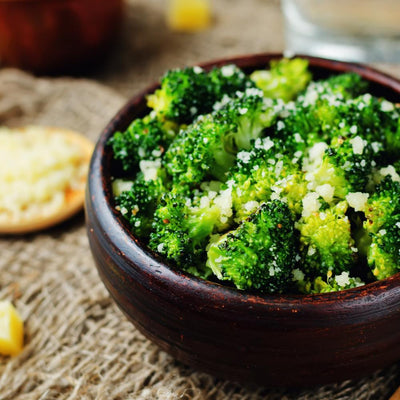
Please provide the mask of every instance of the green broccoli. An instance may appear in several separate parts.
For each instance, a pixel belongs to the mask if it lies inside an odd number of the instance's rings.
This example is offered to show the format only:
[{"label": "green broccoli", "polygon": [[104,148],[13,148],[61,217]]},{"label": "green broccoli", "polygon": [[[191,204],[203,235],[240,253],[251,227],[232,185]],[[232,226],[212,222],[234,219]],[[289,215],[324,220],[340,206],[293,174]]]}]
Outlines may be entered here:
[{"label": "green broccoli", "polygon": [[276,60],[271,61],[269,70],[258,70],[253,72],[250,77],[255,83],[257,87],[263,90],[265,97],[269,98],[280,99],[286,102],[293,99],[302,91],[303,91],[311,79],[311,74],[308,69],[308,61],[300,58]]},{"label": "green broccoli", "polygon": [[349,272],[345,271],[338,275],[334,275],[329,273],[327,277],[323,278],[320,276],[312,280],[306,281],[297,281],[298,286],[301,293],[306,294],[310,294],[327,293],[339,291],[354,288],[356,288],[365,284],[359,277],[353,277],[349,276]]},{"label": "green broccoli", "polygon": [[180,132],[176,139],[165,154],[165,166],[169,174],[173,177],[174,181],[197,185],[206,178],[211,177],[222,181],[226,179],[225,174],[233,166],[236,152],[245,148],[250,148],[254,140],[262,135],[264,129],[271,124],[272,112],[269,108],[265,108],[262,96],[257,89],[248,89],[246,92],[228,102],[220,109],[211,114],[199,117],[196,122]]},{"label": "green broccoli", "polygon": [[341,101],[351,99],[352,99],[365,93],[368,87],[367,81],[363,80],[361,76],[355,73],[342,73],[344,74],[335,75],[328,78],[310,83],[304,92],[299,96],[298,101],[300,102],[312,104],[316,101],[318,102],[326,100],[330,101],[333,106],[337,100]]},{"label": "green broccoli", "polygon": [[192,273],[201,274],[205,273],[206,246],[211,235],[229,227],[229,219],[232,213],[229,204],[229,194],[219,190],[221,184],[217,181],[202,185],[204,190],[191,191],[188,187],[175,186],[169,191],[164,193],[154,214],[154,219],[150,236],[150,247],[176,264]]},{"label": "green broccoli", "polygon": [[155,93],[148,96],[148,106],[154,109],[158,116],[182,124],[188,124],[194,121],[197,116],[210,113],[213,109],[214,104],[225,96],[235,96],[236,92],[242,92],[249,88],[254,87],[254,84],[240,69],[233,65],[227,65],[220,68],[214,68],[208,73],[199,67],[187,67],[183,69],[177,69],[169,71],[162,79],[161,84],[161,88],[155,91]]},{"label": "green broccoli", "polygon": [[393,180],[389,174],[380,183],[375,189],[374,193],[369,198],[364,208],[366,220],[364,223],[364,227],[368,233],[377,233],[385,223],[386,225],[392,216],[400,213],[400,182]]},{"label": "green broccoli", "polygon": [[323,185],[330,185],[334,190],[334,196],[338,199],[345,199],[348,194],[354,192],[364,192],[370,180],[372,174],[373,162],[376,149],[370,144],[359,136],[347,137],[340,136],[333,138],[329,147],[325,142],[318,143],[309,151],[312,155],[310,162],[306,167],[307,171],[306,179],[310,182],[309,189],[314,190]]},{"label": "green broccoli", "polygon": [[268,103],[263,99],[262,92],[257,89],[251,88],[242,93],[237,93],[237,98],[231,100],[227,102],[218,110],[214,114],[215,123],[225,126],[227,131],[226,136],[226,141],[229,147],[229,151],[235,154],[241,150],[249,150],[252,146],[253,142],[262,135],[264,130],[272,125],[276,115],[273,108],[273,103]]},{"label": "green broccoli", "polygon": [[158,203],[165,190],[164,185],[160,177],[154,180],[145,180],[142,175],[141,177],[132,182],[118,180],[113,182],[113,189],[115,196],[116,209],[120,211],[123,216],[129,223],[133,233],[142,239],[146,239],[151,232],[154,214]]},{"label": "green broccoli", "polygon": [[125,132],[116,132],[111,138],[109,142],[113,150],[114,159],[119,160],[124,170],[133,174],[137,169],[141,160],[154,160],[160,158],[174,138],[176,134],[176,126],[172,123],[163,123],[152,116],[148,115],[141,119],[137,119],[132,122]]},{"label": "green broccoli", "polygon": [[232,190],[232,200],[237,222],[242,220],[249,215],[262,203],[270,199],[273,193],[278,198],[285,185],[288,189],[293,176],[299,172],[298,159],[289,157],[285,153],[285,146],[284,142],[267,137],[255,141],[252,151],[243,151],[238,153],[235,167],[231,169],[227,177],[226,185]]},{"label": "green broccoli", "polygon": [[186,228],[187,212],[186,198],[179,190],[170,190],[163,195],[158,205],[154,214],[153,228],[150,236],[149,247],[169,260],[174,262],[179,266],[191,266],[200,252],[204,249],[200,238],[198,243],[194,243]]},{"label": "green broccoli", "polygon": [[365,232],[369,234],[370,240],[369,246],[367,249],[367,259],[374,276],[378,279],[382,279],[392,275],[396,272],[400,271],[400,182],[393,180],[390,176],[386,176],[378,186],[365,205],[365,215],[366,219],[364,223]]},{"label": "green broccoli", "polygon": [[303,215],[296,225],[300,232],[300,240],[303,260],[302,261],[304,272],[312,276],[317,276],[321,273],[325,275],[329,273],[340,274],[345,271],[349,271],[354,266],[357,259],[357,250],[354,240],[351,235],[351,228],[350,221],[346,214],[348,203],[344,201],[330,208],[326,208],[322,211],[314,211],[318,206],[313,208],[313,203],[319,202],[318,196],[313,196],[311,192],[304,200],[304,208]]},{"label": "green broccoli", "polygon": [[371,233],[371,243],[368,254],[368,262],[372,269],[373,275],[378,279],[384,279],[400,271],[400,214],[396,214],[391,216],[386,223],[382,225],[381,229],[376,233]]},{"label": "green broccoli", "polygon": [[[310,147],[319,142],[325,142],[329,145],[332,137],[346,137],[355,136],[351,132],[358,128],[360,134],[368,131],[369,118],[361,119],[361,110],[367,106],[362,96],[356,100],[352,97],[364,90],[365,84],[357,74],[343,74],[324,80],[310,83],[305,91],[293,103],[289,103],[277,119],[277,133],[281,138],[285,138],[287,143],[291,142],[291,147],[298,151]],[[358,120],[349,116],[359,115]],[[370,141],[370,137],[362,137]]]},{"label": "green broccoli", "polygon": [[227,96],[228,97],[235,97],[237,92],[243,92],[250,88],[255,87],[254,82],[239,68],[233,64],[229,64],[221,67],[214,67],[208,74],[209,77],[212,83],[214,94],[215,92],[215,99],[220,100]]},{"label": "green broccoli", "polygon": [[216,123],[212,115],[208,115],[198,119],[196,123],[190,126],[185,130],[181,131],[166,153],[164,159],[164,164],[167,171],[172,178],[174,182],[188,184],[194,186],[199,186],[201,182],[210,176],[223,181],[225,174],[234,163],[235,156],[227,151],[227,126]]},{"label": "green broccoli", "polygon": [[245,290],[249,289],[272,293],[284,291],[288,286],[292,269],[296,263],[296,235],[290,211],[285,203],[277,200],[260,205],[259,209],[246,220],[241,223],[238,228],[221,236],[209,245],[207,265],[220,280],[227,280],[233,283],[237,288]]},{"label": "green broccoli", "polygon": [[207,71],[197,67],[171,71],[165,75],[158,90],[148,97],[148,105],[153,109],[146,117],[135,120],[125,132],[117,132],[110,141],[117,166],[114,170],[118,178],[113,183],[116,207],[128,222],[133,233],[154,251],[176,267],[205,279],[218,279],[240,289],[268,293],[292,292],[305,294],[324,293],[357,287],[376,278],[381,279],[400,271],[400,112],[395,104],[367,93],[367,84],[357,73],[339,74],[312,83],[305,59],[272,61],[270,71],[256,71],[249,76],[233,64]]},{"label": "green broccoli", "polygon": [[159,116],[176,122],[180,124],[186,124],[192,122],[196,116],[210,112],[215,101],[214,91],[209,77],[205,71],[199,67],[188,67],[183,69],[177,69],[168,71],[161,81],[161,88],[157,90],[147,98],[149,107],[154,109]]}]

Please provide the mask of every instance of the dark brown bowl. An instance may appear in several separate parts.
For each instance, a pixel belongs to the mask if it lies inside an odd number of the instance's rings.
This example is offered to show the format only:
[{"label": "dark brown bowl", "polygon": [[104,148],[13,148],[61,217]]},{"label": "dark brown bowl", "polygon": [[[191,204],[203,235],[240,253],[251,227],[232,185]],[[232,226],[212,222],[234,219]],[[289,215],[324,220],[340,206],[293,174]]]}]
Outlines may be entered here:
[{"label": "dark brown bowl", "polygon": [[[251,381],[270,386],[301,386],[325,383],[363,376],[400,360],[400,274],[356,289],[320,295],[254,295],[206,281],[175,270],[146,248],[130,233],[127,225],[113,207],[111,180],[113,164],[111,150],[106,144],[109,137],[117,130],[124,130],[134,118],[143,116],[146,111],[145,95],[155,89],[155,85],[130,100],[104,130],[92,158],[86,202],[87,229],[92,252],[101,278],[119,307],[144,335],[185,364],[231,380]],[[315,78],[345,71],[357,72],[371,83],[371,92],[395,102],[400,102],[400,82],[388,76],[364,66],[308,57]],[[234,63],[248,71],[266,66],[271,60],[282,56],[264,54],[208,63],[204,67]]]},{"label": "dark brown bowl", "polygon": [[101,59],[104,52],[109,46],[113,37],[116,33],[121,20],[123,0],[0,0],[0,61],[1,65],[17,67],[39,73],[55,73],[80,71],[90,65]]}]

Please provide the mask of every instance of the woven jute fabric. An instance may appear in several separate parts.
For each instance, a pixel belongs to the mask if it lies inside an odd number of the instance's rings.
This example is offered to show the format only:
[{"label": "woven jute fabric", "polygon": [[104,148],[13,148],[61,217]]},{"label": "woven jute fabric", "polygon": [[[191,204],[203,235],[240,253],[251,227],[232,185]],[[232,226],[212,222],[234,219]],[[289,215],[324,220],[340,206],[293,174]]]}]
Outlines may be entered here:
[{"label": "woven jute fabric", "polygon": [[[0,400],[75,399],[206,400],[320,400],[327,399],[348,400],[387,399],[400,383],[400,364],[394,365],[362,379],[304,390],[270,389],[225,381],[182,365],[141,335],[115,306],[99,278],[91,256],[82,213],[63,224],[36,234],[0,237],[0,300],[7,299],[13,301],[25,322],[25,346],[23,352],[15,358],[0,357]],[[127,3],[126,19],[118,45],[99,69],[84,78],[38,78],[14,69],[0,69],[0,125],[15,126],[29,124],[60,126],[77,130],[95,141],[104,126],[130,96],[159,77],[168,68],[244,53],[283,50],[281,18],[277,2],[265,0],[220,0],[214,4],[215,22],[208,31],[193,35],[186,35],[170,32],[164,25],[164,2],[157,0],[138,0]],[[392,71],[400,74],[400,67]]]}]

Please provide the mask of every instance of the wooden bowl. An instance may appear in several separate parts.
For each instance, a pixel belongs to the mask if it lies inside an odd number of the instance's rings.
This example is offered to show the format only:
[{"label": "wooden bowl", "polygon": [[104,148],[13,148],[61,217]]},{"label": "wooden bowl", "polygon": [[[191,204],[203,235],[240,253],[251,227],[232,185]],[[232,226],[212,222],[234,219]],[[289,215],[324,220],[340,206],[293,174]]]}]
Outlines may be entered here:
[{"label": "wooden bowl", "polygon": [[[326,383],[364,376],[375,370],[389,365],[400,359],[400,273],[384,280],[346,291],[316,295],[254,295],[203,280],[175,270],[139,242],[129,231],[128,226],[113,206],[111,183],[113,172],[112,152],[106,142],[116,130],[124,130],[134,118],[143,116],[147,112],[145,96],[158,86],[154,85],[130,100],[103,131],[92,158],[86,202],[87,231],[92,252],[101,278],[119,307],[144,335],[184,363],[217,376],[241,382],[251,381],[268,386],[303,386]],[[359,65],[307,57],[315,78],[352,70],[371,82],[371,92],[395,102],[400,101],[400,82],[375,70]],[[265,67],[271,59],[281,58],[281,55],[264,54],[219,61],[204,65],[205,69],[233,62],[247,71]]]},{"label": "wooden bowl", "polygon": [[99,60],[109,45],[119,26],[122,14],[123,0],[0,0],[0,64],[30,70],[37,73],[55,73],[80,71],[89,65]]}]

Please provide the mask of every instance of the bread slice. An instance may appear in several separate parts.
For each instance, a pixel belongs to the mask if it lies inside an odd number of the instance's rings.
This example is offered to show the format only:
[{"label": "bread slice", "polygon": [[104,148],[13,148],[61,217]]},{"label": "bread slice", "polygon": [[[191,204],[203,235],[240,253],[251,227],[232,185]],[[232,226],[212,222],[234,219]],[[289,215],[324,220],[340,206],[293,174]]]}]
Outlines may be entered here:
[{"label": "bread slice", "polygon": [[47,228],[61,222],[70,217],[82,209],[84,201],[84,193],[88,167],[94,146],[92,142],[80,134],[63,128],[28,126],[14,129],[0,128],[0,234],[22,234]]}]

